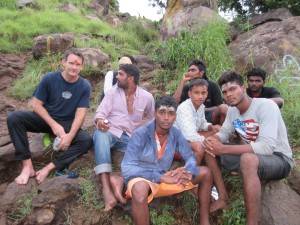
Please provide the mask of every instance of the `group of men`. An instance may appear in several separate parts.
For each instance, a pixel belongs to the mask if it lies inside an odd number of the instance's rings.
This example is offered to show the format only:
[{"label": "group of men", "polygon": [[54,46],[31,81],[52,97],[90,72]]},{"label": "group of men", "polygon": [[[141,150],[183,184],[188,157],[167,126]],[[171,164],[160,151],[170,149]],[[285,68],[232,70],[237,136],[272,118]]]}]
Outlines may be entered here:
[{"label": "group of men", "polygon": [[[172,97],[164,96],[155,101],[151,94],[139,86],[139,71],[128,56],[120,58],[118,71],[107,75],[105,94],[95,113],[95,129],[92,138],[81,129],[89,104],[91,87],[88,81],[78,76],[84,65],[84,58],[81,52],[75,49],[69,49],[62,59],[63,71],[47,73],[34,91],[32,104],[33,112],[17,111],[10,113],[6,120],[11,138],[16,150],[16,160],[21,160],[23,167],[21,173],[14,181],[19,184],[27,184],[29,178],[35,176],[38,183],[43,182],[53,168],[62,171],[77,158],[88,151],[94,145],[96,165],[94,169],[101,181],[106,211],[111,211],[118,202],[125,203],[127,199],[132,199],[132,211],[135,224],[150,224],[148,204],[154,198],[178,193],[189,190],[199,199],[199,224],[210,224],[209,213],[227,207],[228,196],[220,169],[220,165],[232,172],[236,172],[241,175],[243,182],[247,224],[258,224],[258,219],[261,193],[260,180],[278,180],[287,176],[293,164],[292,152],[288,142],[286,129],[280,111],[283,101],[276,89],[263,87],[266,75],[262,69],[254,69],[247,74],[249,88],[246,89],[242,76],[232,71],[224,73],[219,80],[219,85],[207,79],[205,63],[197,59],[190,63],[188,72],[184,74],[178,88]],[[62,152],[56,159],[36,173],[32,163],[27,136],[27,131],[52,133],[62,139],[58,149]],[[121,167],[121,175],[112,171],[111,150],[116,150],[125,152]],[[185,166],[170,170],[174,157],[182,159]],[[211,203],[210,193],[213,183],[216,187],[219,195],[219,199]],[[228,140],[234,132],[239,138],[239,143],[231,144]],[[126,197],[123,196],[124,182],[127,188]],[[205,167],[201,162],[205,161]]]}]

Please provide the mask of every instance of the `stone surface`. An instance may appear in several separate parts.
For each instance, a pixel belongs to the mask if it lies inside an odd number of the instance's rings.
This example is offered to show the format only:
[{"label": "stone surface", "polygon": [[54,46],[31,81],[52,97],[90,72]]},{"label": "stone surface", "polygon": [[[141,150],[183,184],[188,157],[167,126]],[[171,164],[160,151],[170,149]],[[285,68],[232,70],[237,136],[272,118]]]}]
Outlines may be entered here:
[{"label": "stone surface", "polygon": [[75,6],[72,4],[68,4],[70,3],[66,4],[65,4],[60,7],[59,8],[60,11],[62,11],[74,13],[80,14],[80,10]]},{"label": "stone surface", "polygon": [[36,37],[33,42],[32,52],[35,59],[39,59],[40,57],[49,55],[50,54],[64,53],[66,50],[74,46],[74,38],[73,34],[67,33],[65,34],[47,34]]},{"label": "stone surface", "polygon": [[293,16],[289,10],[285,8],[279,8],[277,9],[273,9],[268,12],[261,14],[259,14],[252,16],[249,22],[255,27],[259,26],[257,25],[261,25],[264,23],[272,21],[282,21],[289,18],[293,17]]},{"label": "stone surface", "polygon": [[172,16],[168,18],[164,19],[160,27],[161,40],[166,40],[171,37],[176,37],[180,32],[184,30],[190,32],[195,32],[199,31],[210,21],[214,18],[222,19],[216,12],[206,7],[200,6],[196,6],[198,7],[187,7],[182,9],[177,12]]},{"label": "stone surface", "polygon": [[299,211],[300,207],[300,196],[286,185],[283,180],[279,181],[272,181],[262,185],[261,204],[260,212],[260,216],[259,223],[265,225],[299,225],[300,221],[300,215]]},{"label": "stone surface", "polygon": [[229,44],[229,47],[235,60],[235,67],[237,72],[247,71],[253,67],[261,67],[265,69],[268,74],[274,73],[280,77],[280,71],[285,70],[285,64],[280,63],[285,60],[285,56],[291,56],[290,59],[296,59],[300,57],[299,52],[295,51],[299,45],[300,33],[300,16],[297,17],[294,17],[277,22],[269,22],[264,24],[237,37],[234,41]]},{"label": "stone surface", "polygon": [[108,64],[109,57],[107,54],[98,49],[94,48],[80,48],[80,50],[84,56],[84,62],[85,66],[90,67],[96,67],[102,69],[103,69],[106,64],[107,62]]}]

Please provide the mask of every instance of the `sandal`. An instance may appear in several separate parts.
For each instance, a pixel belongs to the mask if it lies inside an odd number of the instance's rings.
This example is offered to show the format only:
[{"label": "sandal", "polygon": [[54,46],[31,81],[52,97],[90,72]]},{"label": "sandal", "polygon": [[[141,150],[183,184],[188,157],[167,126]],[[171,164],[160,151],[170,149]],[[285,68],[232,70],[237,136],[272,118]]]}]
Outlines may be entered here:
[{"label": "sandal", "polygon": [[72,178],[70,179],[78,178],[80,175],[77,173],[71,171],[67,169],[66,169],[61,172],[57,171],[55,172],[57,176],[61,176],[67,178]]}]

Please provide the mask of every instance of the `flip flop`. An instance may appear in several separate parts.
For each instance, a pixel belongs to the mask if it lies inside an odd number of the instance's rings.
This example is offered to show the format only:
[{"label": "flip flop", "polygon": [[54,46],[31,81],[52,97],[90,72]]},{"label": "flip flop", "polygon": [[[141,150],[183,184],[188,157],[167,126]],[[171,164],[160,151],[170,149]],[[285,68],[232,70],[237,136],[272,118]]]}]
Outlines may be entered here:
[{"label": "flip flop", "polygon": [[70,179],[78,178],[80,175],[77,173],[70,171],[67,169],[66,169],[61,172],[57,171],[55,172],[57,176],[61,176],[67,178],[72,178]]}]

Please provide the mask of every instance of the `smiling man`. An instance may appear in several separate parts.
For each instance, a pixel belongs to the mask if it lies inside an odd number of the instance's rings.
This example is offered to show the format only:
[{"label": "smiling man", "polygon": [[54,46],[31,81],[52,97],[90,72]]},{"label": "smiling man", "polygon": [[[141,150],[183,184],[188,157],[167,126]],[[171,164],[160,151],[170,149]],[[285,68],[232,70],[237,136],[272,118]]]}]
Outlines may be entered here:
[{"label": "smiling man", "polygon": [[[27,184],[29,178],[35,176],[38,183],[43,182],[50,172],[52,170],[56,168],[60,171],[65,168],[78,157],[85,153],[91,148],[93,143],[90,135],[81,129],[87,110],[90,105],[90,98],[91,86],[87,80],[78,75],[83,68],[84,58],[81,52],[76,49],[70,49],[65,52],[62,62],[64,69],[63,71],[53,72],[47,73],[42,79],[33,94],[32,106],[33,112],[16,111],[9,114],[7,119],[7,123],[10,135],[16,151],[15,158],[22,161],[23,168],[20,175],[14,181],[19,184]],[[58,148],[62,153],[59,157],[40,170],[36,172],[33,167],[27,136],[27,132],[42,133],[52,133],[61,138],[61,142]]]},{"label": "smiling man", "polygon": [[[246,90],[242,76],[232,71],[223,74],[219,80],[219,85],[221,86],[224,99],[229,106],[226,119],[218,133],[213,136],[206,139],[204,143],[207,150],[216,155],[221,155],[221,164],[226,170],[237,172],[241,175],[243,182],[244,196],[247,224],[255,225],[258,224],[260,202],[261,190],[261,180],[280,180],[288,175],[293,164],[292,153],[288,140],[286,128],[279,109],[276,104],[272,100],[260,98],[252,98],[247,95]],[[235,145],[225,144],[233,132],[237,133],[240,139],[240,144]],[[218,179],[222,179],[220,170],[214,175]]]},{"label": "smiling man", "polygon": [[146,119],[147,123],[153,120],[154,108],[154,100],[153,96],[138,85],[140,75],[137,67],[132,64],[125,64],[120,66],[117,77],[117,85],[108,91],[97,109],[95,115],[95,122],[96,128],[93,135],[95,155],[96,165],[94,169],[95,173],[100,177],[105,204],[105,211],[111,211],[117,203],[117,201],[124,203],[127,201],[122,197],[123,181],[121,177],[115,174],[111,174],[112,170],[111,155],[111,150],[117,150],[123,152],[125,152],[129,139],[135,129],[141,125],[144,113],[147,115]]},{"label": "smiling man", "polygon": [[[122,164],[122,173],[128,188],[126,194],[127,198],[132,198],[132,212],[135,225],[150,225],[148,204],[154,198],[175,194],[191,189],[198,198],[199,208],[199,224],[206,225],[210,224],[209,219],[209,215],[210,193],[212,185],[212,175],[209,168],[202,166],[198,166],[194,155],[187,142],[179,130],[173,126],[176,116],[177,103],[173,98],[165,96],[157,100],[155,104],[155,121],[150,124],[145,125],[136,130],[129,141],[128,146]],[[185,162],[185,166],[169,171],[172,163],[175,152],[179,153]]]},{"label": "smiling man", "polygon": [[273,100],[279,107],[280,109],[283,105],[284,101],[281,96],[279,91],[276,88],[272,87],[264,87],[266,77],[266,73],[263,69],[257,68],[253,68],[253,69],[247,72],[248,85],[247,92],[248,95],[253,98],[267,98]]}]

